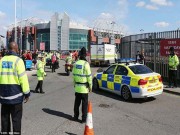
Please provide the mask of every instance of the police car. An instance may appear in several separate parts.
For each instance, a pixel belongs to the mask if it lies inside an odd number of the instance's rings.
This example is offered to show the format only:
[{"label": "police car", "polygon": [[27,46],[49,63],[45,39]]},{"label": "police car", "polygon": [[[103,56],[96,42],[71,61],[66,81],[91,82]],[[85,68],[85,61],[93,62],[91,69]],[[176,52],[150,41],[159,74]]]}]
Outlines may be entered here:
[{"label": "police car", "polygon": [[93,90],[97,90],[101,89],[110,91],[117,94],[121,95],[124,100],[129,100],[132,98],[144,98],[156,96],[162,94],[163,90],[163,86],[162,79],[161,75],[152,71],[151,69],[146,66],[142,64],[134,63],[118,63],[111,65],[107,70],[95,74],[93,80]]}]

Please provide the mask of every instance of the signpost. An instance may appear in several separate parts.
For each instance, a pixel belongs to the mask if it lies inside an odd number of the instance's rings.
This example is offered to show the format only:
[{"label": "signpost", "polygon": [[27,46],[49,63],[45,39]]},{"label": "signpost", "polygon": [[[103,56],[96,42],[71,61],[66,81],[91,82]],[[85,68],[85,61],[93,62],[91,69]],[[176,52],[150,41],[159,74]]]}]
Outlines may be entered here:
[{"label": "signpost", "polygon": [[180,39],[164,39],[160,41],[160,52],[161,56],[168,56],[169,55],[169,51],[170,47],[174,47],[175,53],[177,56],[180,56]]}]

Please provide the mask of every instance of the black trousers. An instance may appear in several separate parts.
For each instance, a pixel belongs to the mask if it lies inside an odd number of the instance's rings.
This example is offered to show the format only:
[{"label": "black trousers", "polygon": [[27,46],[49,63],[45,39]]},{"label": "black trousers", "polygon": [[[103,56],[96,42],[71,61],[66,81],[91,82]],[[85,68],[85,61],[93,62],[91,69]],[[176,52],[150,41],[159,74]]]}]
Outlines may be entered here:
[{"label": "black trousers", "polygon": [[173,81],[174,84],[174,87],[177,87],[176,79],[177,75],[177,70],[169,70],[169,86],[171,86]]},{"label": "black trousers", "polygon": [[52,72],[55,72],[56,66],[56,64],[54,62],[52,65]]},{"label": "black trousers", "polygon": [[82,120],[86,120],[87,114],[88,100],[88,94],[76,93],[75,92],[75,96],[74,111],[74,117],[77,118],[79,117],[79,107],[81,103],[82,100]]},{"label": "black trousers", "polygon": [[37,90],[40,89],[40,92],[43,92],[42,86],[43,84],[43,80],[39,80],[37,85],[35,91],[39,91]]},{"label": "black trousers", "polygon": [[50,63],[50,68],[52,68],[52,63]]},{"label": "black trousers", "polygon": [[[13,105],[7,104],[2,104],[1,107],[1,134],[4,135],[10,135],[8,134],[12,135],[12,134],[16,135],[20,135],[21,133],[21,123],[22,115],[23,107],[22,103]],[[13,132],[11,132],[11,123],[10,116],[11,116],[13,128]]]}]

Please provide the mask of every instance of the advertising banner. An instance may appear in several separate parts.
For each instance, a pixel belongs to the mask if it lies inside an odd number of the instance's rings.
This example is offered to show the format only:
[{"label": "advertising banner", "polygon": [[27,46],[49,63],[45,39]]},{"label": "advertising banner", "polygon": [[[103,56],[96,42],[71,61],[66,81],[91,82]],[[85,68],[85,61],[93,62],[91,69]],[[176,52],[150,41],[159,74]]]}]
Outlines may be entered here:
[{"label": "advertising banner", "polygon": [[40,44],[40,50],[43,50],[44,52],[45,48],[45,44],[46,43],[42,42]]}]

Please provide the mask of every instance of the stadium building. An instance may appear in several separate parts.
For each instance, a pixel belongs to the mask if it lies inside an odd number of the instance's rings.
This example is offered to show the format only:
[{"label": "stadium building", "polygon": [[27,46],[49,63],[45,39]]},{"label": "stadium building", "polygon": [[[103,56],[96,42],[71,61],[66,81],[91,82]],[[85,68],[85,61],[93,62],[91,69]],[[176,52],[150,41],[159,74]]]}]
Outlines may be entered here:
[{"label": "stadium building", "polygon": [[[90,45],[93,44],[99,44],[108,43],[115,44],[119,46],[120,44],[120,39],[123,35],[119,33],[121,32],[115,31],[95,28],[91,28],[75,22],[70,21],[70,16],[66,13],[55,13],[51,18],[50,22],[45,22],[41,20],[36,18],[32,18],[24,20],[23,21],[18,23],[17,32],[17,41],[20,46],[21,50],[36,50],[34,49],[50,51],[48,50],[57,50],[61,51],[68,50],[78,50],[84,47],[88,50],[90,50]],[[13,26],[14,25],[12,25],[7,32],[7,45],[10,41],[14,41],[14,35],[15,30]],[[21,44],[21,31],[20,26],[22,26],[22,47]]]}]

